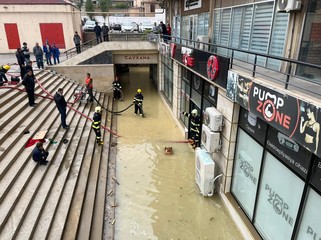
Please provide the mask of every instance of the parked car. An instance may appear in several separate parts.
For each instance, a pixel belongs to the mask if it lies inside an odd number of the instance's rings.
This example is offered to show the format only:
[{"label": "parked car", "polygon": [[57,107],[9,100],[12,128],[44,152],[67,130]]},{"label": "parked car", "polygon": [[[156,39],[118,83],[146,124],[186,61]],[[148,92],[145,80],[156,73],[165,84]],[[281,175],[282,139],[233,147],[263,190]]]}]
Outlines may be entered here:
[{"label": "parked car", "polygon": [[86,31],[94,31],[95,23],[95,21],[89,20],[88,19],[83,27],[83,30]]},{"label": "parked car", "polygon": [[121,32],[122,28],[121,24],[113,24],[112,27],[112,31],[114,32],[118,31]]},{"label": "parked car", "polygon": [[124,22],[123,24],[122,22],[121,28],[121,32],[126,33],[124,32],[129,32],[134,33],[132,32],[137,31],[137,27],[135,26],[138,26],[134,23],[128,22]]},{"label": "parked car", "polygon": [[148,22],[142,22],[141,24],[140,22],[139,28],[139,32],[151,32],[153,28],[154,25],[152,23]]}]

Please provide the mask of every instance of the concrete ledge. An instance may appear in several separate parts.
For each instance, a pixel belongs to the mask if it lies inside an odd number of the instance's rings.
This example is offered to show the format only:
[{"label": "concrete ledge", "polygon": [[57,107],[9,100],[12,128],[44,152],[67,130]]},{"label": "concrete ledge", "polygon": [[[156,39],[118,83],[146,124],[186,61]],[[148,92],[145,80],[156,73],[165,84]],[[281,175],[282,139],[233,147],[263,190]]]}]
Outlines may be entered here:
[{"label": "concrete ledge", "polygon": [[228,210],[231,216],[241,233],[244,238],[244,239],[249,240],[262,240],[262,239],[256,230],[252,225],[252,224],[247,217],[243,212],[240,207],[235,200],[231,193],[224,194],[224,193],[220,191],[220,196]]}]

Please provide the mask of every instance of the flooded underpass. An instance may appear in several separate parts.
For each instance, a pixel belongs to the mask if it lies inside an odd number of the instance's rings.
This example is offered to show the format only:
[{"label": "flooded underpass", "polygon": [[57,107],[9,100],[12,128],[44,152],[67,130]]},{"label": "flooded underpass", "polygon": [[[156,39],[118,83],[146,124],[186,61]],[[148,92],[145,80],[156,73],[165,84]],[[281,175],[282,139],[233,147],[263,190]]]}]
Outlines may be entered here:
[{"label": "flooded underpass", "polygon": [[[115,240],[133,240],[156,239],[162,240],[169,239],[177,240],[210,239],[243,239],[218,194],[211,197],[202,197],[195,182],[195,161],[194,150],[185,142],[184,136],[158,94],[156,89],[152,85],[149,79],[149,67],[131,67],[128,72],[120,76],[125,101],[118,101],[116,109],[121,110],[132,104],[134,96],[138,88],[142,89],[142,93],[144,97],[143,107],[145,116],[134,115],[134,107],[130,108],[117,117],[117,131],[119,135],[117,148],[116,169],[118,182],[116,194],[116,203]],[[164,155],[165,146],[173,147],[173,155]]]}]

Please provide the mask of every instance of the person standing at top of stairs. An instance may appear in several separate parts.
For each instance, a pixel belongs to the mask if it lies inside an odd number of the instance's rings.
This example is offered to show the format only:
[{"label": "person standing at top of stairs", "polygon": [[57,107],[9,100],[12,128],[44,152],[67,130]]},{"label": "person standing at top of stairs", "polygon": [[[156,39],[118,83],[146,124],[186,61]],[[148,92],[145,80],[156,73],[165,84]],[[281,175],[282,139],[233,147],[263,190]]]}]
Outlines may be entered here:
[{"label": "person standing at top of stairs", "polygon": [[57,108],[61,115],[61,124],[64,129],[68,129],[69,127],[66,123],[66,111],[67,103],[63,95],[63,89],[61,88],[60,87],[54,96],[54,98]]},{"label": "person standing at top of stairs", "polygon": [[86,86],[87,91],[89,95],[88,101],[91,102],[93,102],[93,79],[91,77],[90,73],[87,73],[87,76],[85,80]]}]

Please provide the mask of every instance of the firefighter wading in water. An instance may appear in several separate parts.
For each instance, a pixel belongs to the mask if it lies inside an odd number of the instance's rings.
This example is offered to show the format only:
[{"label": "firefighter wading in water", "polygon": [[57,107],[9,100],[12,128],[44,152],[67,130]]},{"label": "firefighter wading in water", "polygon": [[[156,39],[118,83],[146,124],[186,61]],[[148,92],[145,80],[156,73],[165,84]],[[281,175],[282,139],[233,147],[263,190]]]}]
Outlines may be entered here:
[{"label": "firefighter wading in water", "polygon": [[191,114],[184,112],[182,112],[183,115],[189,118],[190,118],[190,126],[189,139],[191,144],[194,149],[197,147],[199,147],[200,127],[200,116],[199,118],[197,109],[193,109],[191,113]]},{"label": "firefighter wading in water", "polygon": [[135,94],[133,102],[134,104],[134,115],[137,115],[138,111],[141,117],[145,116],[143,114],[143,105],[142,107],[144,96],[143,98],[142,91],[141,89],[138,89],[136,95]]},{"label": "firefighter wading in water", "polygon": [[96,136],[96,143],[99,145],[103,145],[103,141],[101,139],[101,133],[100,129],[101,119],[101,107],[97,106],[95,109],[95,112],[93,116],[92,127],[95,132]]}]

